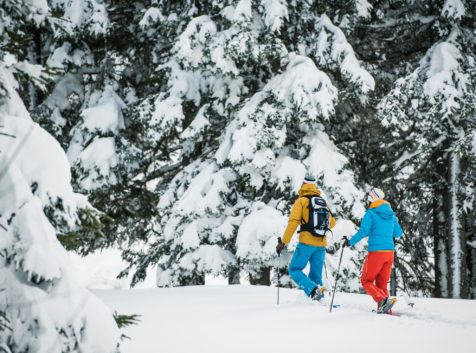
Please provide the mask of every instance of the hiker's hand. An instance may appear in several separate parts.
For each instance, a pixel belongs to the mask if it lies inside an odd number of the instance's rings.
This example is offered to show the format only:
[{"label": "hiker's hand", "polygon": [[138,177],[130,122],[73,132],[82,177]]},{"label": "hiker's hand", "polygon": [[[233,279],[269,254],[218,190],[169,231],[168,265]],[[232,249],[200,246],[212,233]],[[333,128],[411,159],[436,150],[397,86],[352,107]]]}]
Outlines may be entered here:
[{"label": "hiker's hand", "polygon": [[278,243],[276,247],[276,251],[278,254],[279,255],[286,246],[286,244],[282,242],[281,238],[278,238]]},{"label": "hiker's hand", "polygon": [[345,237],[344,235],[343,239],[342,244],[343,247],[347,247],[351,246],[349,244],[349,240],[346,235]]}]

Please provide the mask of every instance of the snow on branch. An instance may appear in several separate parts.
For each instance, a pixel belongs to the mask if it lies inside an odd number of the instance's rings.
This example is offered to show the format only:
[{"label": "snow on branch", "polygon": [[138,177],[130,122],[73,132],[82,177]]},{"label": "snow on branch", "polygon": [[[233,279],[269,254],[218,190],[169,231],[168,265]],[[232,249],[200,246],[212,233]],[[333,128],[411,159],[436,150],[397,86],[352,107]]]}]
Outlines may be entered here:
[{"label": "snow on branch", "polygon": [[357,15],[360,17],[364,18],[368,18],[373,7],[367,0],[355,0],[355,6],[357,11]]},{"label": "snow on branch", "polygon": [[260,264],[275,258],[275,253],[276,239],[280,236],[287,223],[287,217],[277,210],[262,203],[256,202],[249,215],[244,218],[239,228],[236,241],[237,247],[236,256],[245,263],[249,262],[251,266],[255,264]]},{"label": "snow on branch", "polygon": [[174,50],[182,64],[194,67],[198,66],[206,57],[204,51],[206,47],[205,43],[208,38],[216,33],[217,29],[215,24],[209,16],[204,15],[192,19],[184,30],[177,39],[176,43],[174,46]]},{"label": "snow on branch", "polygon": [[444,4],[441,12],[441,16],[446,18],[458,20],[465,15],[466,10],[464,5],[462,1],[460,0],[446,0]]},{"label": "snow on branch", "polygon": [[[243,107],[238,113],[238,128],[233,135],[233,143],[227,157],[232,161],[247,160],[253,160],[256,152],[267,148],[274,149],[280,148],[284,145],[286,137],[285,125],[290,123],[293,116],[293,111],[300,111],[299,119],[301,123],[318,122],[320,118],[327,119],[334,111],[334,104],[337,98],[337,90],[332,84],[328,76],[317,68],[311,59],[297,55],[292,55],[285,72],[272,78],[263,89],[254,95]],[[263,158],[272,158],[271,154]]]},{"label": "snow on branch", "polygon": [[261,3],[263,7],[264,11],[263,15],[264,17],[264,22],[266,26],[270,28],[274,32],[279,33],[282,26],[284,22],[284,20],[288,19],[288,11],[286,1],[282,0],[262,0]]},{"label": "snow on branch", "polygon": [[318,35],[316,44],[315,55],[317,62],[324,67],[337,68],[341,71],[344,77],[352,83],[358,86],[363,93],[367,93],[375,88],[375,81],[369,72],[362,68],[356,57],[351,45],[347,41],[345,35],[339,27],[335,26],[327,16],[323,13],[316,24],[316,31]]},{"label": "snow on branch", "polygon": [[250,21],[252,16],[251,4],[251,0],[240,0],[236,6],[234,11],[232,20],[237,23],[242,22]]},{"label": "snow on branch", "polygon": [[145,13],[142,19],[139,23],[139,25],[143,28],[145,28],[154,24],[158,22],[159,21],[163,21],[164,17],[161,12],[159,8],[155,7],[150,7]]},{"label": "snow on branch", "polygon": [[115,92],[111,86],[106,86],[103,91],[98,91],[94,93],[90,99],[90,107],[82,111],[81,115],[83,120],[71,131],[72,139],[67,152],[68,158],[71,164],[82,169],[85,173],[81,177],[80,184],[83,189],[87,190],[91,190],[104,185],[113,185],[118,181],[113,171],[118,163],[117,149],[114,136],[121,130],[125,128],[122,111],[126,106],[122,100]]},{"label": "snow on branch", "polygon": [[[465,69],[465,65],[472,65],[475,59],[467,55],[463,55],[459,41],[459,31],[453,30],[447,38],[436,43],[429,49],[419,63],[418,67],[408,76],[398,79],[389,94],[385,96],[379,104],[379,113],[383,118],[384,125],[394,125],[398,124],[403,127],[412,125],[415,121],[415,117],[421,115],[425,110],[427,114],[438,114],[443,119],[453,115],[460,110],[462,104],[468,96],[474,95],[471,74]],[[416,121],[425,122],[421,118]]]},{"label": "snow on branch", "polygon": [[52,9],[61,8],[64,12],[64,17],[69,23],[65,21],[64,29],[65,29],[72,33],[77,29],[86,31],[94,35],[100,35],[106,33],[110,25],[106,4],[102,1],[94,0],[54,0],[51,5]]},{"label": "snow on branch", "polygon": [[426,80],[423,85],[425,94],[430,97],[435,97],[441,94],[446,97],[446,110],[460,107],[456,99],[466,92],[466,86],[469,82],[465,75],[460,63],[462,59],[461,53],[456,44],[451,41],[444,41],[436,44],[430,49],[420,63],[421,69],[426,74]]}]

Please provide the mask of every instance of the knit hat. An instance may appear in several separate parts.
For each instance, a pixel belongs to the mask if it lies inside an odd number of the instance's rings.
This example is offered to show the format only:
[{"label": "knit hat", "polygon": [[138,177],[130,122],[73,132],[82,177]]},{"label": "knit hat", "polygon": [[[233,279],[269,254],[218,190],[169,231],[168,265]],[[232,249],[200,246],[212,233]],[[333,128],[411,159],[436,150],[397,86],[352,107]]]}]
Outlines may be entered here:
[{"label": "knit hat", "polygon": [[378,188],[372,187],[368,193],[367,201],[372,202],[378,199],[384,199],[385,195],[385,194],[382,190]]},{"label": "knit hat", "polygon": [[303,184],[316,184],[316,178],[313,176],[309,174],[306,174],[306,175],[303,181]]}]

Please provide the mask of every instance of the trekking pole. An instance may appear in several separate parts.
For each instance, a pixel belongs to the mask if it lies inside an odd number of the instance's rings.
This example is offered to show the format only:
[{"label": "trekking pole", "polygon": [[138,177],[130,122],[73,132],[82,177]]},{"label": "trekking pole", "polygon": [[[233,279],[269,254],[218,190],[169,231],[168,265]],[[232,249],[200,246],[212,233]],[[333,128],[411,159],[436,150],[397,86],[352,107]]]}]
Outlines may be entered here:
[{"label": "trekking pole", "polygon": [[337,272],[336,276],[335,285],[333,291],[333,293],[330,308],[330,312],[332,312],[334,298],[335,296],[337,285],[339,278],[339,273],[342,259],[343,255],[344,247],[346,246],[342,245],[342,248],[339,263]]},{"label": "trekking pole", "polygon": [[[279,269],[279,265],[277,268],[277,305],[279,305],[279,298],[280,300],[279,291],[280,276]],[[278,253],[278,260],[280,257],[280,253]],[[278,262],[279,264],[279,259]]]},{"label": "trekking pole", "polygon": [[[279,251],[278,254],[278,266],[276,267],[277,275],[277,305],[279,305],[279,298],[280,300],[279,291],[280,278],[279,265],[279,261],[281,253],[281,251]],[[278,244],[281,243],[281,238],[278,238]]]}]

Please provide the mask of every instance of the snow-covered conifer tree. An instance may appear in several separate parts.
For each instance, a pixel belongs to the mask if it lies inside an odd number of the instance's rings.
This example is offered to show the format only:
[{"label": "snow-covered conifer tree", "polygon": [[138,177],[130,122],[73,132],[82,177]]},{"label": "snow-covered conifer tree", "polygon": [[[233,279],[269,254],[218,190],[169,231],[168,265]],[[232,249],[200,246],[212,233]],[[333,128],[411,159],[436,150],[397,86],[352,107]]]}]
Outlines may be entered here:
[{"label": "snow-covered conifer tree", "polygon": [[412,73],[396,81],[390,93],[384,98],[379,107],[383,124],[393,131],[392,137],[405,147],[399,151],[389,147],[393,163],[385,167],[397,171],[393,180],[402,191],[403,201],[410,213],[415,214],[415,223],[411,230],[416,243],[423,238],[433,246],[436,287],[435,295],[446,297],[474,297],[475,283],[471,279],[471,272],[466,270],[466,264],[474,255],[474,251],[467,244],[475,228],[466,220],[473,214],[476,205],[474,172],[476,157],[474,153],[474,125],[476,88],[476,48],[474,42],[474,14],[459,0],[447,0],[434,18],[434,26],[437,33],[437,41],[429,48]]},{"label": "snow-covered conifer tree", "polygon": [[[141,154],[144,149],[134,144],[143,129],[128,118],[128,105],[133,105],[137,99],[136,95],[148,90],[145,81],[150,75],[147,62],[151,56],[147,49],[151,50],[138,35],[139,22],[142,17],[132,2],[116,2],[112,5],[97,0],[79,1],[52,1],[50,5],[60,19],[55,31],[43,30],[35,43],[41,47],[42,62],[53,73],[54,83],[32,112],[34,120],[56,137],[66,151],[73,168],[73,185],[76,190],[89,194],[89,200],[102,214],[88,215],[96,231],[88,234],[78,233],[73,236],[70,231],[67,237],[60,238],[68,248],[84,254],[97,249],[115,245],[131,244],[138,239],[143,240],[147,238],[154,220],[157,198],[147,187],[147,181],[139,177],[153,160]],[[126,46],[124,42],[126,37],[133,37]]]},{"label": "snow-covered conifer tree", "polygon": [[[0,8],[0,41],[2,45],[0,52],[0,270],[0,307],[3,313],[0,334],[0,350],[7,352],[74,352],[82,351],[116,352],[120,335],[110,310],[87,290],[79,285],[68,256],[55,235],[64,227],[74,230],[80,226],[82,211],[92,209],[84,196],[73,192],[71,185],[70,166],[62,149],[52,136],[32,121],[24,104],[17,92],[19,85],[15,76],[26,78],[44,88],[46,74],[41,65],[35,65],[19,60],[17,36],[21,31],[22,26],[38,26],[48,19],[49,10],[45,1],[5,1]],[[8,329],[2,329],[5,321]]]},{"label": "snow-covered conifer tree", "polygon": [[[374,79],[359,63],[342,30],[335,26],[327,15],[305,1],[289,4],[282,1],[251,1],[241,0],[216,4],[185,2],[179,5],[160,1],[143,16],[144,29],[165,32],[177,40],[167,55],[160,57],[158,69],[166,80],[161,92],[143,101],[136,111],[137,119],[147,126],[147,138],[155,144],[158,156],[169,155],[170,159],[156,164],[158,187],[161,193],[159,233],[148,250],[136,254],[136,266],[158,263],[157,283],[160,287],[204,283],[205,274],[226,274],[233,284],[238,270],[245,269],[252,283],[269,283],[270,268],[275,264],[274,247],[285,226],[290,208],[306,171],[313,173],[319,178],[319,186],[340,219],[331,241],[354,232],[355,226],[349,219],[357,219],[363,214],[362,193],[356,186],[352,172],[346,169],[346,159],[339,151],[328,134],[339,97],[339,90],[331,79],[334,73],[339,73],[339,84],[363,100],[374,87]],[[348,271],[356,276],[356,268],[349,262]]]}]

